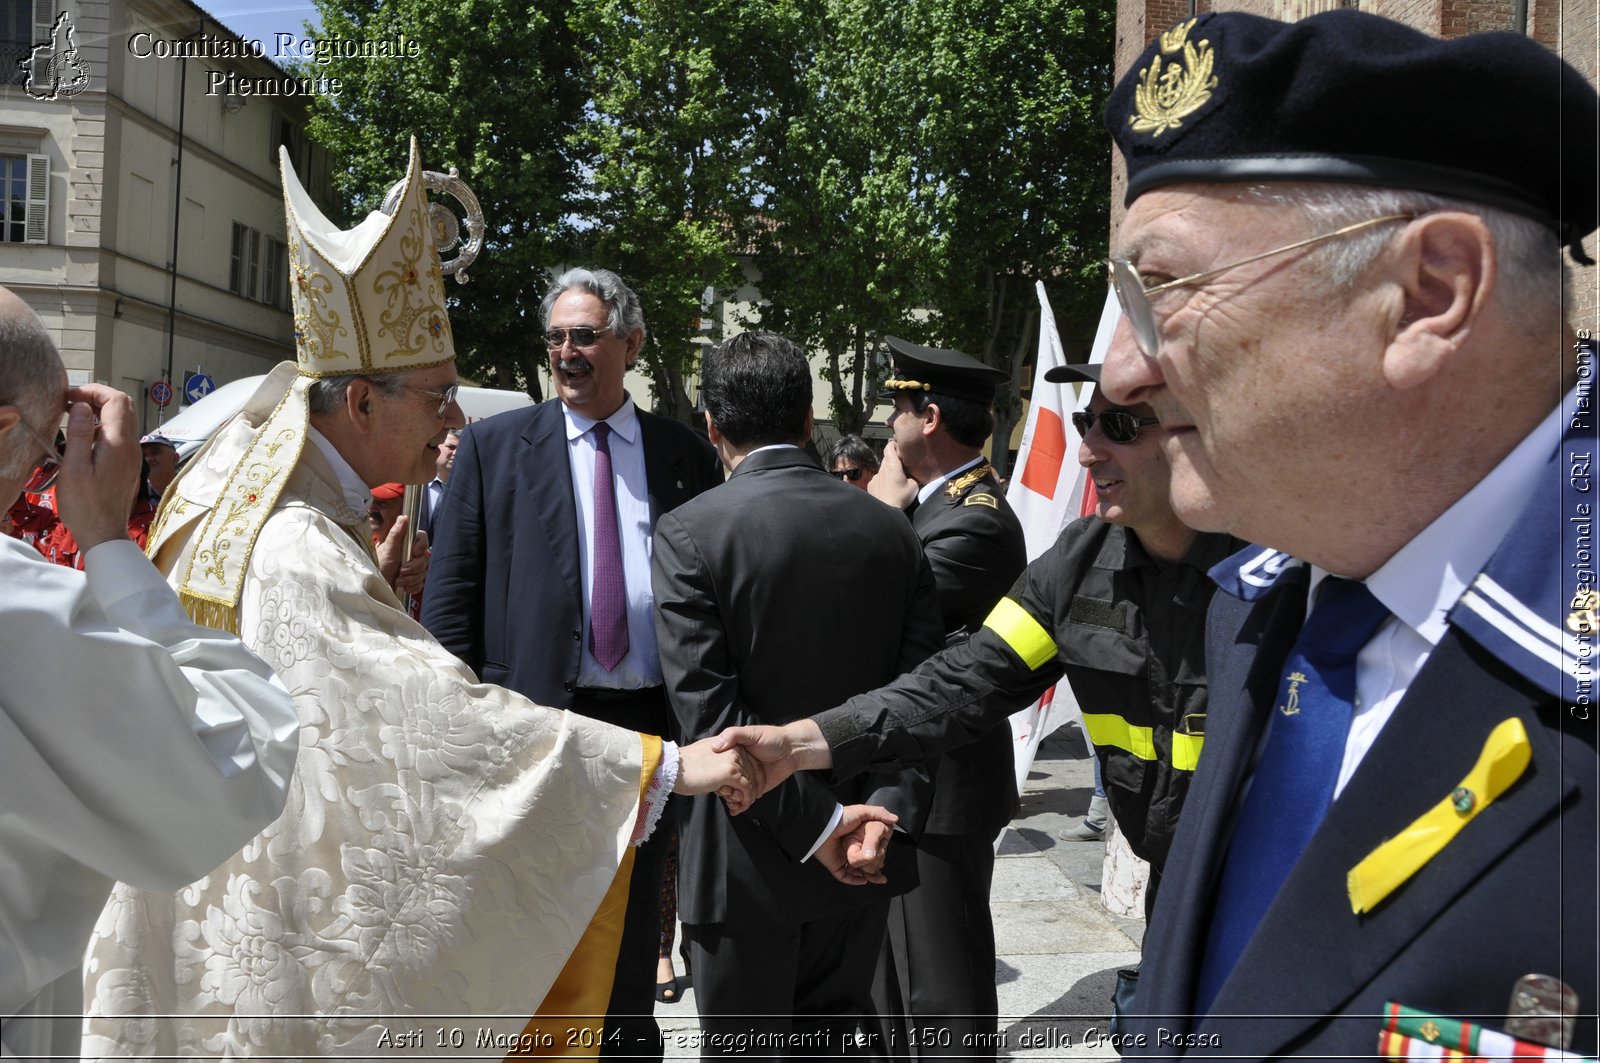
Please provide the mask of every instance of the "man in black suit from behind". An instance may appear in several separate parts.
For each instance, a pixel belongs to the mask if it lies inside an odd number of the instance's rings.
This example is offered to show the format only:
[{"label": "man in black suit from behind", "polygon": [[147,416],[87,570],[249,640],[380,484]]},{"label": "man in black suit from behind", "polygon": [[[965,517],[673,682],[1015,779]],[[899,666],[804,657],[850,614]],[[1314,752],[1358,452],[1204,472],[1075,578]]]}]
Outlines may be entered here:
[{"label": "man in black suit from behind", "polygon": [[[903,516],[827,474],[801,447],[812,427],[810,374],[802,351],[779,335],[757,332],[739,335],[705,356],[701,380],[710,439],[732,475],[724,485],[663,516],[657,526],[653,567],[662,663],[680,737],[714,735],[732,724],[789,722],[818,704],[830,704],[871,689],[919,663],[940,645],[942,629],[932,572]],[[840,884],[811,855],[845,805],[864,802],[890,809],[914,807],[923,777],[899,772],[866,776],[838,787],[806,774],[790,779],[736,819],[717,801],[692,801],[681,829],[679,900],[705,1038],[702,1055],[837,1055],[864,1007],[887,916],[889,893],[912,886],[909,846],[891,840],[888,826],[868,822],[862,830],[873,885]],[[765,1034],[743,1050],[736,1039]]]},{"label": "man in black suit from behind", "polygon": [[[440,508],[421,621],[445,647],[468,663],[483,681],[506,686],[538,702],[655,735],[666,735],[670,718],[656,646],[649,568],[649,539],[659,516],[721,481],[713,450],[685,424],[638,409],[625,390],[624,376],[639,354],[646,333],[638,298],[617,275],[605,270],[572,269],[551,284],[541,309],[557,400],[484,420],[463,431],[450,480],[450,504]],[[652,1016],[659,929],[659,884],[668,833],[659,829],[635,854],[623,933],[600,1054],[661,1059],[660,1032]],[[602,587],[596,612],[596,577],[620,571],[622,588]]]}]

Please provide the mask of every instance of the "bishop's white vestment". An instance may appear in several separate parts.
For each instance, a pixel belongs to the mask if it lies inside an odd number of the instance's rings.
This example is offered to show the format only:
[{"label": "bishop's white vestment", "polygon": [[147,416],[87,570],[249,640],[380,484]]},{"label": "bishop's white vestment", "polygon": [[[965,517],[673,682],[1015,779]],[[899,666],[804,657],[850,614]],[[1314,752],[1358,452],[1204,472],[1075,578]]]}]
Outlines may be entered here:
[{"label": "bishop's white vestment", "polygon": [[[237,616],[241,636],[278,674],[293,696],[302,722],[299,761],[284,814],[216,871],[170,896],[118,886],[96,929],[86,971],[84,1057],[177,1055],[351,1058],[391,1055],[397,1015],[451,1016],[403,1024],[427,1028],[427,1054],[444,1054],[455,1045],[435,1045],[435,1026],[470,1054],[486,1027],[502,1038],[520,1033],[563,971],[615,878],[640,821],[641,802],[661,754],[656,740],[535,704],[507,690],[482,684],[408,616],[375,566],[364,518],[349,505],[327,460],[307,442],[249,555]],[[178,585],[194,561],[196,531],[271,408],[259,405],[265,388],[175,483],[151,542],[158,566]]]}]

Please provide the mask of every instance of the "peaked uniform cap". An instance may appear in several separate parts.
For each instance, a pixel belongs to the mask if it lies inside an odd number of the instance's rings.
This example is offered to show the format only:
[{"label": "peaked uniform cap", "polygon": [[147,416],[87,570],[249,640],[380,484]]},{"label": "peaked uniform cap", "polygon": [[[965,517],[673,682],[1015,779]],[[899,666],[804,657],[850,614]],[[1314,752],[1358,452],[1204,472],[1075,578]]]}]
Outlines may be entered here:
[{"label": "peaked uniform cap", "polygon": [[455,358],[439,258],[429,224],[422,167],[417,141],[411,138],[404,188],[392,215],[375,210],[353,229],[340,230],[323,215],[301,185],[285,150],[279,149],[286,210],[297,360],[301,374],[314,377],[408,371],[440,365]]},{"label": "peaked uniform cap", "polygon": [[893,373],[884,383],[880,398],[891,399],[898,393],[931,392],[988,405],[993,401],[998,385],[1011,379],[1006,373],[961,352],[920,346],[893,336],[885,336],[884,341],[893,356]]},{"label": "peaked uniform cap", "polygon": [[1283,181],[1348,183],[1411,190],[1475,202],[1530,216],[1556,229],[1565,245],[1576,245],[1597,226],[1597,133],[1600,111],[1595,90],[1582,75],[1545,47],[1519,33],[1481,33],[1443,41],[1378,15],[1343,8],[1290,23],[1238,12],[1210,13],[1179,23],[1152,41],[1114,89],[1107,103],[1106,123],[1127,163],[1129,204],[1147,191],[1174,184]]}]

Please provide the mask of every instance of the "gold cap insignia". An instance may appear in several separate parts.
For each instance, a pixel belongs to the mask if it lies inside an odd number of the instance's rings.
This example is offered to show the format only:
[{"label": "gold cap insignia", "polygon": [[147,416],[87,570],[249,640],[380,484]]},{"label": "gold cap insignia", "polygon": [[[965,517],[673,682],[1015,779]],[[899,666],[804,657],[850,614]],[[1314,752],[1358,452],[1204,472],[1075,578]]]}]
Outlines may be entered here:
[{"label": "gold cap insignia", "polygon": [[[1136,132],[1147,132],[1156,138],[1167,130],[1181,125],[1183,119],[1207,102],[1219,81],[1213,74],[1214,54],[1208,41],[1189,42],[1186,37],[1197,20],[1191,19],[1168,30],[1159,38],[1159,54],[1153,56],[1150,66],[1140,70],[1140,83],[1135,87],[1134,104],[1135,114],[1129,116],[1129,123]],[[1162,55],[1179,57],[1169,60],[1163,69]]]}]

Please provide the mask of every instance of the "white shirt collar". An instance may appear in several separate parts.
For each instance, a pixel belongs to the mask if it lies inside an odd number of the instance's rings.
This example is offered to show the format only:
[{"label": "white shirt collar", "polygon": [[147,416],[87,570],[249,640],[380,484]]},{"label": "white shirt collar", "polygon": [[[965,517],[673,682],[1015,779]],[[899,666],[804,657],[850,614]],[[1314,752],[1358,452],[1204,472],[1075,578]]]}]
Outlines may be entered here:
[{"label": "white shirt collar", "polygon": [[[1481,571],[1524,509],[1542,471],[1560,441],[1563,404],[1558,404],[1528,436],[1478,483],[1367,578],[1366,586],[1396,617],[1433,645],[1437,645],[1447,629],[1445,618],[1475,576]],[[1325,573],[1313,569],[1313,589]]]},{"label": "white shirt collar", "polygon": [[983,456],[980,454],[968,462],[946,474],[928,482],[920,487],[917,494],[917,500],[919,504],[924,503],[947,481],[956,477],[975,467],[983,460]]},{"label": "white shirt collar", "polygon": [[[639,428],[637,408],[627,395],[618,410],[604,420],[614,433],[630,444],[636,440]],[[566,428],[566,435],[569,442],[576,440],[592,430],[599,421],[581,415],[563,403],[562,407]]]},{"label": "white shirt collar", "polygon": [[364,516],[370,507],[372,498],[370,489],[358,474],[326,437],[313,427],[308,426],[308,437],[329,464],[334,472],[346,502],[357,515]]}]

